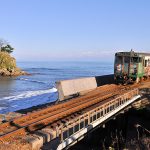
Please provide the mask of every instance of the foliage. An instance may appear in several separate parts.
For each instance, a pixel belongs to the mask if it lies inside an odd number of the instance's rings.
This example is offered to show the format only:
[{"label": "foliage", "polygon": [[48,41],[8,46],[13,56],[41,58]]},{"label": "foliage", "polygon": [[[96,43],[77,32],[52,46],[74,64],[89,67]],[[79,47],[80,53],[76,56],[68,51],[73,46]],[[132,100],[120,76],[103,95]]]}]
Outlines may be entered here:
[{"label": "foliage", "polygon": [[1,47],[1,51],[4,52],[12,53],[14,49],[15,48],[12,48],[9,44],[3,47]]},{"label": "foliage", "polygon": [[14,48],[12,48],[10,44],[6,41],[2,39],[0,39],[0,51],[3,52],[12,53],[13,52]]}]

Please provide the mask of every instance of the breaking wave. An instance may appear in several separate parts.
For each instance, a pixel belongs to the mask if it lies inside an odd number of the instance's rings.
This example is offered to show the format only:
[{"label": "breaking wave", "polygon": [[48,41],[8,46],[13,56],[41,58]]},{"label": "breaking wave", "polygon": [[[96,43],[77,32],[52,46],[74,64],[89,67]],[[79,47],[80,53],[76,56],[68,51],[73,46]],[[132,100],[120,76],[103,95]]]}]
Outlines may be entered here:
[{"label": "breaking wave", "polygon": [[7,108],[8,107],[0,107],[0,111]]},{"label": "breaking wave", "polygon": [[53,93],[57,92],[57,89],[56,88],[52,88],[50,89],[44,90],[32,91],[28,91],[15,96],[10,96],[1,98],[0,100],[9,100],[10,101],[23,99],[28,98],[35,96],[38,96],[44,94]]}]

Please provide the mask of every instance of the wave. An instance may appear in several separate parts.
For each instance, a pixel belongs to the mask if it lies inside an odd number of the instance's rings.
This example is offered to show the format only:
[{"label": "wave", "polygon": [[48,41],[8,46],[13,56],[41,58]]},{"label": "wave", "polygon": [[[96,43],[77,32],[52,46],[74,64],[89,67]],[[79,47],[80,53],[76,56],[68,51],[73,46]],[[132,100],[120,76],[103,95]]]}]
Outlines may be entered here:
[{"label": "wave", "polygon": [[25,78],[18,78],[18,80],[21,80],[26,81],[39,83],[44,84],[46,84],[46,82],[34,80],[30,80]]},{"label": "wave", "polygon": [[8,107],[0,107],[0,111],[7,108]]},{"label": "wave", "polygon": [[58,68],[28,68],[23,70],[55,70],[53,71],[57,70],[61,70]]},{"label": "wave", "polygon": [[10,96],[1,98],[0,100],[9,100],[10,101],[23,99],[32,97],[37,96],[44,94],[53,93],[57,92],[57,89],[56,88],[53,88],[45,90],[32,91],[28,91],[15,96]]}]

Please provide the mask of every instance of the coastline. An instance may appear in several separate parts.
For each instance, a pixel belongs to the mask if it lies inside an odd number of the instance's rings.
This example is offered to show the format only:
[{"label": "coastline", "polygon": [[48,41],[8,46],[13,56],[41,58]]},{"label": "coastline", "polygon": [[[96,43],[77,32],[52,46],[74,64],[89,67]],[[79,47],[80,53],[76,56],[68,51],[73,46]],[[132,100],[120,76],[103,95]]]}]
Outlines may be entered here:
[{"label": "coastline", "polygon": [[29,75],[27,72],[23,71],[19,68],[17,67],[16,63],[16,59],[9,54],[11,53],[5,52],[0,51],[0,76],[16,76],[25,75]]},{"label": "coastline", "polygon": [[5,77],[9,76],[12,77],[26,75],[32,75],[28,73],[19,69],[13,71],[9,71],[6,69],[0,69],[0,76]]},{"label": "coastline", "polygon": [[[111,139],[105,137],[111,137],[111,135],[106,132],[105,133],[105,129],[101,128],[101,130],[99,130],[95,131],[99,134],[97,135],[97,138],[90,135],[88,137],[89,139],[98,139],[98,141],[94,140],[97,144],[98,142],[98,146],[93,143],[91,143],[89,142],[93,140],[90,140],[90,141],[86,138],[80,142],[76,145],[75,145],[69,150],[77,149],[82,147],[82,149],[87,149],[90,147],[91,149],[97,146],[97,148],[104,145],[105,148],[110,147],[110,146],[113,147],[115,146],[111,144],[115,141],[111,141]],[[123,113],[121,118],[120,116],[110,122],[109,121],[106,125],[106,130],[113,134],[114,134],[114,136],[116,132],[112,132],[117,130],[119,133],[125,133],[120,136],[124,138],[125,140],[126,136],[124,136],[124,134],[127,135],[129,134],[129,135],[133,134],[130,132],[133,130],[126,128],[130,125],[129,124],[125,124],[127,120],[133,124],[140,120],[137,120],[135,121],[132,119],[139,119],[134,117],[138,115],[133,116],[133,117],[128,119],[128,117],[129,115],[130,117],[130,112],[125,114],[126,119],[124,119]],[[12,120],[17,117],[21,117],[25,115],[27,115],[33,112],[40,110],[45,109],[45,108],[55,104],[55,102],[51,102],[53,103],[48,103],[44,105],[35,106],[31,108],[19,110],[13,113],[9,113],[9,115],[4,117],[4,115],[2,115],[2,122],[6,121],[4,119],[12,121],[10,120]],[[149,82],[147,85],[141,84],[142,88],[141,90],[147,88],[149,88]],[[15,146],[22,146],[22,143],[18,143],[20,142],[16,140],[15,142]],[[126,139],[128,142],[125,146],[126,146],[130,147],[132,143],[130,145],[130,139]],[[120,147],[124,147],[124,145],[125,144],[119,141],[119,143]],[[13,143],[11,143],[7,144],[11,147],[13,147]],[[42,145],[44,146],[40,149],[43,149],[48,145]],[[142,117],[141,119],[144,123],[147,122],[147,120],[142,120]],[[144,127],[148,128],[147,125],[148,124],[144,124]],[[136,136],[136,131],[135,129],[134,136],[135,138]],[[101,135],[102,132],[104,136],[100,137],[98,135],[100,135]],[[28,146],[28,142],[27,144],[24,144],[24,146]],[[127,125],[125,126],[121,126],[122,124],[123,121],[123,125]],[[118,134],[115,135],[118,136],[119,137],[120,135]],[[148,114],[147,112],[143,114]],[[105,141],[103,142],[101,144],[101,141]],[[85,145],[89,147],[84,147]],[[113,131],[112,128],[112,124],[113,126]],[[128,129],[129,130],[124,130],[124,129]],[[148,139],[144,139],[142,140],[146,140]],[[149,99],[149,97],[147,94],[146,97],[147,95]],[[132,122],[131,122],[132,120],[134,121]],[[121,121],[121,125],[120,123]],[[109,125],[110,123],[110,127]],[[133,129],[133,125],[132,126]],[[49,145],[48,147],[50,147]],[[108,79],[108,76],[107,77]]]}]

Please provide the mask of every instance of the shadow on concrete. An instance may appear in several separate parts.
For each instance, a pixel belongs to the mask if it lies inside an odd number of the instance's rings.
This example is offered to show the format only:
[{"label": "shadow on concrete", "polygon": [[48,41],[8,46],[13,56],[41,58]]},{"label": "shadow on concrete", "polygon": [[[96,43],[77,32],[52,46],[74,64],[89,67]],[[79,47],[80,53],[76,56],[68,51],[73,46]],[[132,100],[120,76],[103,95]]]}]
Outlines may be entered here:
[{"label": "shadow on concrete", "polygon": [[112,74],[108,75],[98,76],[95,77],[97,84],[98,87],[106,84],[114,84],[114,74]]}]

